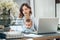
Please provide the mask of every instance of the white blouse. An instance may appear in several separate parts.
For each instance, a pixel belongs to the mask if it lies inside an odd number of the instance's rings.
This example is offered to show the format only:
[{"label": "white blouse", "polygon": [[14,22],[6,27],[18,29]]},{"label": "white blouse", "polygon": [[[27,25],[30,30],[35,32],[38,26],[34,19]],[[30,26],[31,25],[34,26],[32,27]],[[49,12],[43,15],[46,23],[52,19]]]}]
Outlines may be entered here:
[{"label": "white blouse", "polygon": [[37,25],[35,20],[37,20],[33,17],[30,17],[33,23],[32,27],[29,29],[26,28],[24,24],[25,18],[24,16],[21,20],[21,18],[17,18],[17,19],[15,24],[20,26],[16,26],[14,27],[10,26],[10,29],[15,31],[26,32],[33,32],[37,30]]}]

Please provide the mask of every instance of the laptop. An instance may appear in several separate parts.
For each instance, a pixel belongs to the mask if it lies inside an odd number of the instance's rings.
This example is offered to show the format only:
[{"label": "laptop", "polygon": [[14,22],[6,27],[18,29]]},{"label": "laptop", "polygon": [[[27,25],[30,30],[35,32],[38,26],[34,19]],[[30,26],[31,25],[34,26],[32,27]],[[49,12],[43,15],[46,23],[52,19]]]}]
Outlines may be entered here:
[{"label": "laptop", "polygon": [[39,21],[38,27],[39,25],[37,32],[37,34],[47,34],[56,33],[57,32],[58,20],[60,19],[56,18],[40,18]]}]

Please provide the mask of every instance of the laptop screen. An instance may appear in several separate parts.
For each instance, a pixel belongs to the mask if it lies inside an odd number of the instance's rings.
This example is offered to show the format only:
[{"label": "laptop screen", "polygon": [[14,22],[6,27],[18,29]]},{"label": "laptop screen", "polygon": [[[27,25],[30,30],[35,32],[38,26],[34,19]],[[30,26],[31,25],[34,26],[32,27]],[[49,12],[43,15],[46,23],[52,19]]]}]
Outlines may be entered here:
[{"label": "laptop screen", "polygon": [[40,18],[39,21],[38,33],[46,33],[53,32],[57,32],[58,20],[58,18]]}]

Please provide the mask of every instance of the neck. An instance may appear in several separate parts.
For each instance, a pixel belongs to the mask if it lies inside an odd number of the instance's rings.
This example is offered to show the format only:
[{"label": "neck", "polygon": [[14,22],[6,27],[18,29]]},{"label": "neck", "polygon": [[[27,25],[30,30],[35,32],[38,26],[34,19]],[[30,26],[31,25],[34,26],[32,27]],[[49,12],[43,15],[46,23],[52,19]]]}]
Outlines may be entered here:
[{"label": "neck", "polygon": [[26,19],[30,19],[30,16],[25,16]]}]

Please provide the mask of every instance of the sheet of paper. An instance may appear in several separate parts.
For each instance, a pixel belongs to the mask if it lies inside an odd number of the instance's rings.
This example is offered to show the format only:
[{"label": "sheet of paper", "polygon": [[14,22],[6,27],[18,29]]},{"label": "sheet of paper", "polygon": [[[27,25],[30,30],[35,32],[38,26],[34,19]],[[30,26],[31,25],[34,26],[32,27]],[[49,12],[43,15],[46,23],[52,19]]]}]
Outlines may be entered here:
[{"label": "sheet of paper", "polygon": [[33,34],[24,34],[25,37],[43,37],[43,35],[39,35]]},{"label": "sheet of paper", "polygon": [[34,40],[31,38],[27,39],[25,40]]}]

